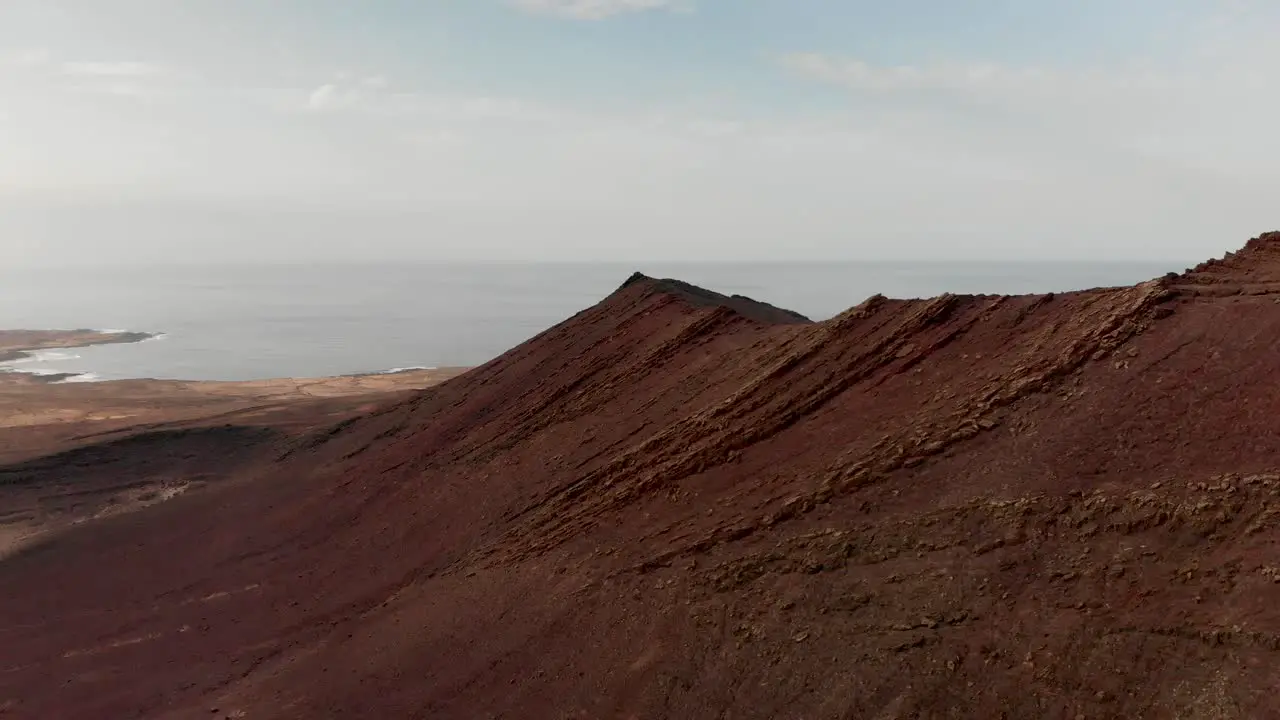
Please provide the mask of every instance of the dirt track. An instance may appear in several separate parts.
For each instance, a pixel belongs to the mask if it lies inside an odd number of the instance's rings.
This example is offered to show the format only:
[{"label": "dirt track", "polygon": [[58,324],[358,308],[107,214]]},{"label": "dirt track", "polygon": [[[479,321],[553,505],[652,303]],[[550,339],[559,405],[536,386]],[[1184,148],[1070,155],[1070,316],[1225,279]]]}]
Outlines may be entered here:
[{"label": "dirt track", "polygon": [[823,324],[673,283],[634,278],[605,301],[482,367],[415,396],[247,458],[231,479],[139,512],[96,520],[0,563],[0,608],[0,705],[14,717],[901,718],[913,717],[1170,718],[1269,717],[1280,672],[1280,383],[1280,235],[1271,235],[1223,261],[1133,287],[1046,296],[946,296],[917,302],[874,298]]}]

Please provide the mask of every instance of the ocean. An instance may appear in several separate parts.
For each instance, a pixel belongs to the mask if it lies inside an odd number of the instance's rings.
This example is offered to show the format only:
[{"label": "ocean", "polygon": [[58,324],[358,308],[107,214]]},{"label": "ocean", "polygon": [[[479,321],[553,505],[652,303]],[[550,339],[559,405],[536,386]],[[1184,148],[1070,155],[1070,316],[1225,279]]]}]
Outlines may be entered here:
[{"label": "ocean", "polygon": [[652,276],[677,278],[726,294],[741,294],[820,319],[828,318],[878,292],[893,297],[927,297],[943,293],[1010,293],[1055,292],[1135,283],[1185,268],[1185,263],[834,263],[722,264],[360,265],[121,267],[22,270],[0,269],[0,329],[114,329],[163,333],[158,339],[131,345],[109,345],[43,353],[6,369],[42,373],[81,373],[81,381],[137,378],[236,380],[384,372],[407,368],[479,365],[605,297],[637,270]]}]

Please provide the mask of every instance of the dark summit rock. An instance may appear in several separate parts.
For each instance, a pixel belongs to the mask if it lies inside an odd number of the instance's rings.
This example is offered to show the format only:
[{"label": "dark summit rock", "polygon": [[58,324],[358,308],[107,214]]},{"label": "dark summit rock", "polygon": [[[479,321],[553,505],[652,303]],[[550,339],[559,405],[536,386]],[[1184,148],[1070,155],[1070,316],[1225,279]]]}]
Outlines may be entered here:
[{"label": "dark summit rock", "polygon": [[636,271],[618,290],[638,287],[644,287],[653,292],[674,296],[696,307],[724,307],[755,321],[772,324],[785,324],[812,323],[810,319],[796,312],[784,309],[740,295],[728,296],[675,279],[654,279]]}]

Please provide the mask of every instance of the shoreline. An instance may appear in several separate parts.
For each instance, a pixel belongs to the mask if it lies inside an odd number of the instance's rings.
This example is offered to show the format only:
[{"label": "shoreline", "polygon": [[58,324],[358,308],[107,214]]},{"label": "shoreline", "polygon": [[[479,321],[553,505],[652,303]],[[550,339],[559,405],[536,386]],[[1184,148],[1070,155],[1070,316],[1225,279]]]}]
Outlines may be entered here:
[{"label": "shoreline", "polygon": [[[0,474],[79,448],[166,433],[215,434],[237,426],[251,438],[262,431],[280,440],[301,437],[465,373],[468,368],[415,366],[320,377],[281,377],[244,380],[197,380],[138,378],[101,380],[91,371],[66,371],[45,367],[41,360],[56,364],[56,351],[115,344],[133,344],[164,337],[164,333],[81,329],[73,330],[0,330]],[[174,485],[163,478],[140,478],[137,487],[121,489],[114,483],[88,484],[71,493],[60,490],[35,497],[20,486],[0,489],[5,512],[0,512],[0,561],[72,526],[101,517],[139,510],[205,484],[204,480]]]},{"label": "shoreline", "polygon": [[[314,382],[342,378],[368,378],[402,376],[420,373],[451,372],[459,368],[428,366],[411,366],[313,377],[279,376],[238,380],[204,380],[181,378],[134,377],[102,380],[92,371],[53,371],[27,370],[15,366],[21,363],[39,359],[41,351],[66,350],[116,344],[136,344],[165,337],[167,333],[118,330],[77,329],[73,330],[0,330],[0,384],[45,385],[96,384],[128,382],[217,383]],[[77,378],[92,378],[78,381]]]},{"label": "shoreline", "polygon": [[47,351],[107,344],[135,343],[162,336],[158,333],[85,330],[64,331],[0,330],[0,367],[0,462],[60,450],[84,436],[125,433],[140,427],[198,425],[211,419],[299,426],[363,408],[397,394],[421,390],[464,373],[469,367],[407,367],[323,377],[281,377],[244,380],[194,380],[141,378],[85,381],[97,376],[90,372],[26,371],[12,364]]},{"label": "shoreline", "polygon": [[78,329],[76,330],[0,330],[0,364],[9,364],[33,358],[41,351],[59,349],[71,349],[114,344],[133,344],[160,337],[164,333],[108,330]]},{"label": "shoreline", "polygon": [[0,380],[17,376],[22,376],[40,384],[50,385],[74,382],[76,378],[94,377],[92,373],[82,372],[51,372],[29,371],[14,366],[20,363],[39,359],[39,353],[52,350],[65,350],[115,344],[135,344],[162,337],[164,333],[157,333],[115,330],[78,329],[74,330],[0,330]]}]

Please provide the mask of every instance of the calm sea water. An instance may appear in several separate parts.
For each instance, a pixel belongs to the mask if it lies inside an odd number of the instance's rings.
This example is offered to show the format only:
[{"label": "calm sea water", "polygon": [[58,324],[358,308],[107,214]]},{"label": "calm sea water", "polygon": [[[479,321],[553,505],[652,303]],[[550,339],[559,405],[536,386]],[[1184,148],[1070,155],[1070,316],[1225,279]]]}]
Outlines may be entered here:
[{"label": "calm sea water", "polygon": [[401,367],[476,366],[603,298],[637,269],[653,276],[678,278],[727,294],[743,294],[823,320],[878,292],[894,297],[927,297],[942,293],[1021,293],[1059,291],[1135,283],[1184,267],[1178,263],[1091,264],[652,264],[634,265],[435,265],[154,267],[18,271],[0,269],[0,327],[31,329],[121,329],[165,333],[163,338],[134,345],[103,346],[47,353],[11,368],[25,371],[86,373],[84,379],[159,378],[222,380],[316,376],[387,371]]}]

